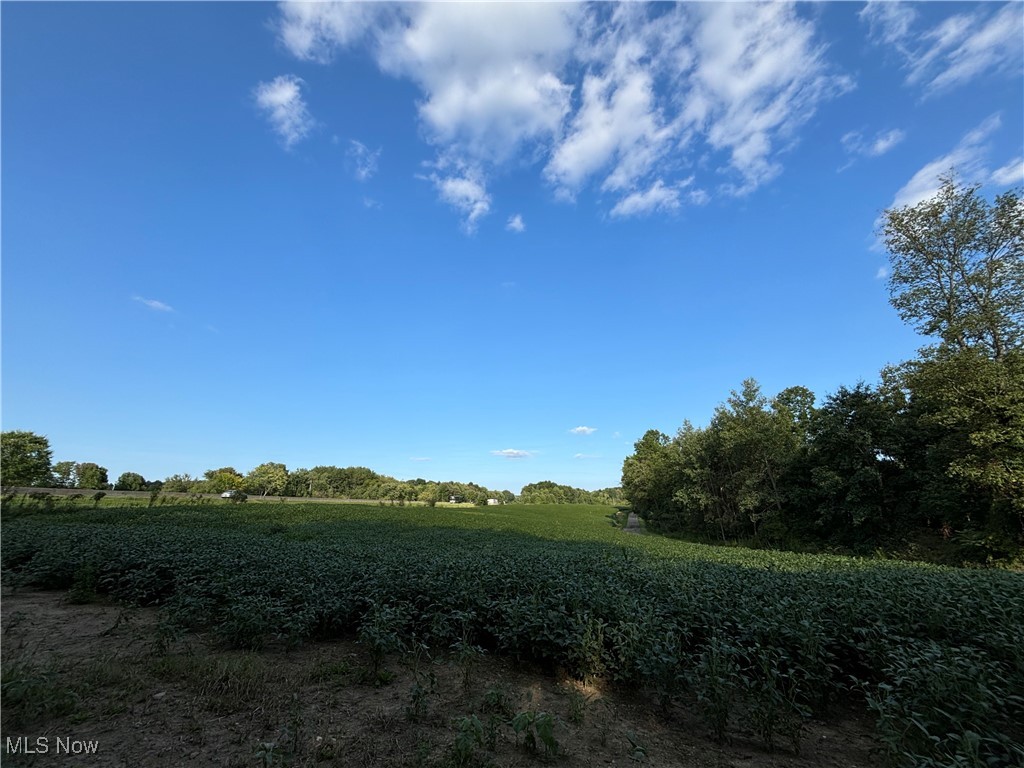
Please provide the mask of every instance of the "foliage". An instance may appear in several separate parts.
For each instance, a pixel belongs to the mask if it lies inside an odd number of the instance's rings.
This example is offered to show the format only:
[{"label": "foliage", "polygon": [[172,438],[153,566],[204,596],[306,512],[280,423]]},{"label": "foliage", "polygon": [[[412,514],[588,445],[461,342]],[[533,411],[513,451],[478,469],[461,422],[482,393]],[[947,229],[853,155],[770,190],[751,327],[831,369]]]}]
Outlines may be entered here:
[{"label": "foliage", "polygon": [[75,487],[83,489],[104,490],[111,488],[108,481],[108,469],[93,462],[82,462],[75,465],[74,474],[76,478],[76,482]]},{"label": "foliage", "polygon": [[288,480],[288,473],[285,464],[269,462],[257,466],[246,475],[245,482],[246,489],[253,493],[263,496],[279,494],[284,488]]},{"label": "foliage", "polygon": [[933,200],[884,212],[882,233],[891,261],[890,299],[902,318],[941,343],[922,350],[918,358],[883,371],[880,386],[841,387],[816,408],[811,391],[795,386],[768,400],[752,379],[719,406],[707,427],[697,429],[687,421],[673,439],[653,430],[645,434],[623,465],[623,493],[652,529],[770,545],[842,547],[848,551],[907,550],[923,529],[945,540],[943,556],[985,563],[1011,559],[1024,548],[1024,204],[1018,192],[1006,192],[990,204],[978,195],[978,186],[962,186],[948,175]]},{"label": "foliage", "polygon": [[145,478],[140,474],[132,472],[123,472],[114,485],[114,490],[123,491],[139,491],[147,489],[147,484]]},{"label": "foliage", "polygon": [[[523,486],[517,499],[518,503],[529,504],[607,504],[607,492],[591,492],[581,489],[555,483],[551,481],[543,481]],[[600,493],[602,498],[597,497]]]},{"label": "foliage", "polygon": [[1008,351],[1024,344],[1024,205],[1018,192],[1011,191],[997,197],[991,206],[977,194],[980,185],[962,186],[951,173],[941,179],[941,186],[935,197],[912,206],[887,210],[883,215],[882,235],[891,258],[890,291],[892,303],[902,318],[926,336],[939,336],[943,345],[959,351],[975,346],[997,361]]},{"label": "foliage", "polygon": [[59,488],[75,488],[76,484],[75,471],[76,463],[72,461],[61,461],[53,464],[51,472],[53,486]]},{"label": "foliage", "polygon": [[[805,717],[822,715],[830,700],[841,699],[872,707],[892,755],[912,754],[917,764],[970,765],[971,755],[995,765],[1020,748],[1022,712],[1017,698],[1024,689],[1024,591],[1020,574],[991,570],[957,570],[917,564],[698,545],[656,537],[627,536],[606,524],[610,508],[571,505],[490,507],[473,515],[445,508],[265,503],[230,509],[219,505],[110,508],[3,517],[2,565],[7,583],[97,592],[129,603],[160,606],[167,631],[204,630],[228,645],[255,649],[267,641],[290,643],[353,636],[368,646],[380,679],[390,656],[465,647],[563,669],[580,679],[597,673],[610,683],[644,687],[662,697],[664,704],[691,703],[698,708],[713,734],[726,739],[740,721],[756,729],[765,745],[798,740]],[[530,732],[538,749],[546,749],[538,712],[531,725],[523,718],[521,740]],[[486,740],[470,722],[465,739],[470,757]],[[918,737],[920,721],[936,739]]]},{"label": "foliage", "polygon": [[47,438],[28,431],[7,431],[0,434],[0,484],[4,487],[45,487],[51,485],[51,467],[52,453]]}]

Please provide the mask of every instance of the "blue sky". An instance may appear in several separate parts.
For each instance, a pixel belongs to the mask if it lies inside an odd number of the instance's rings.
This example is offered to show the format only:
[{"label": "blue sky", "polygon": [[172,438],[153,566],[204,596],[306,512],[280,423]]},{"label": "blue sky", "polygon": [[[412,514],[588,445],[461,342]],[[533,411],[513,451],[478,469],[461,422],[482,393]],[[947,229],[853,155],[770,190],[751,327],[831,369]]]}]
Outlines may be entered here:
[{"label": "blue sky", "polygon": [[768,395],[799,383],[822,397],[910,357],[925,341],[902,324],[887,302],[886,259],[873,234],[882,209],[924,200],[951,166],[990,195],[1020,184],[1024,173],[1023,5],[974,3],[666,4],[480,4],[4,3],[2,11],[2,424],[48,435],[57,460],[91,461],[154,479],[228,465],[245,472],[260,463],[360,465],[400,478],[474,481],[499,490],[545,479],[592,489],[619,484],[621,463],[647,428],[673,433],[686,418],[699,426],[745,377],[755,377]]}]

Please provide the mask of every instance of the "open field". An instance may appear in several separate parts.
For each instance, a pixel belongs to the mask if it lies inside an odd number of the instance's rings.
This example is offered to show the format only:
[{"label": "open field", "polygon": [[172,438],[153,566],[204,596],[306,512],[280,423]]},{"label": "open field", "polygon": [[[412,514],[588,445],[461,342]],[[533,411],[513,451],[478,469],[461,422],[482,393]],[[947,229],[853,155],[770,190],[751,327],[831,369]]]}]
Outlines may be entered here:
[{"label": "open field", "polygon": [[[20,514],[15,504],[5,508],[3,527],[4,609],[4,734],[109,733],[107,758],[79,757],[83,765],[141,764],[132,752],[143,740],[197,765],[307,764],[526,765],[560,754],[566,764],[743,765],[1016,765],[1024,761],[1024,576],[1007,572],[954,570],[914,564],[710,547],[626,533],[611,523],[612,508],[551,506],[444,509],[288,504],[84,508],[74,513]],[[61,601],[38,589],[67,591]]]}]

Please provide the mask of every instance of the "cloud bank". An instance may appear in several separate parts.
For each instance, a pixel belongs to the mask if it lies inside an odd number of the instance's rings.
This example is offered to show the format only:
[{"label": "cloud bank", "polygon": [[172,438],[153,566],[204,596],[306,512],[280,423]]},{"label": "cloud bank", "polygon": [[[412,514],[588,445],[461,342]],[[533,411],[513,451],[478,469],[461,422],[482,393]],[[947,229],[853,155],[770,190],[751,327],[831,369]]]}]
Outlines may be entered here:
[{"label": "cloud bank", "polygon": [[[432,183],[440,199],[459,213],[469,233],[491,212],[490,180],[512,167],[532,166],[555,198],[572,201],[585,189],[597,190],[614,219],[676,212],[686,205],[703,205],[716,196],[747,196],[782,172],[784,156],[820,105],[852,88],[852,80],[829,64],[812,15],[787,4],[601,4],[493,3],[466,4],[282,3],[276,23],[279,43],[299,60],[329,64],[340,50],[362,50],[369,54],[383,73],[412,82],[421,93],[416,106],[422,134],[435,153],[431,173],[423,177]],[[265,103],[272,122],[289,147],[309,132],[309,120],[295,79],[278,78]],[[694,180],[697,167],[706,180]]]}]

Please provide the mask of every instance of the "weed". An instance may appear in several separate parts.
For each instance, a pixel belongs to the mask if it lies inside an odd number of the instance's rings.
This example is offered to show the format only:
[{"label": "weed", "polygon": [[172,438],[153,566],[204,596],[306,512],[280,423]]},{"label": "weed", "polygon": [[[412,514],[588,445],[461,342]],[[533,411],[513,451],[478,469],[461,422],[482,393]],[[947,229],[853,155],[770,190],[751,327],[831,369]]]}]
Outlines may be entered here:
[{"label": "weed", "polygon": [[3,665],[0,686],[0,702],[4,711],[5,718],[9,718],[12,725],[21,727],[38,720],[69,715],[75,711],[79,704],[79,695],[71,688],[61,682],[62,675],[54,659],[45,664],[34,663],[29,659],[20,659]]},{"label": "weed", "polygon": [[462,717],[456,721],[457,732],[451,752],[451,763],[454,768],[462,768],[472,764],[476,750],[485,746],[485,737],[484,726],[475,714]]},{"label": "weed", "polygon": [[572,690],[569,694],[569,721],[576,725],[580,725],[584,724],[587,707],[589,703],[590,697],[584,696],[579,690]]},{"label": "weed", "polygon": [[531,752],[542,750],[544,758],[554,758],[559,754],[560,746],[555,735],[555,728],[558,722],[558,718],[546,712],[529,710],[518,713],[512,720],[511,724],[517,739],[522,735],[524,747]]}]

